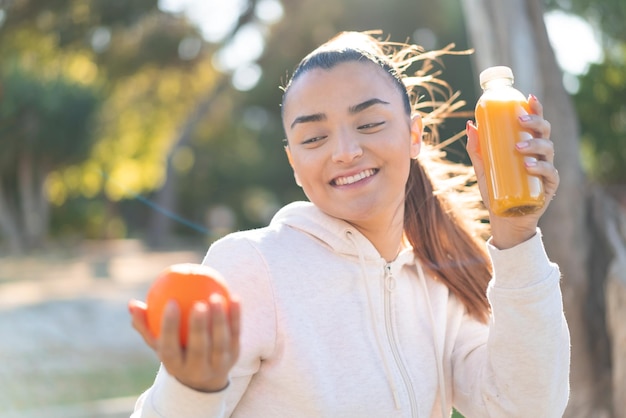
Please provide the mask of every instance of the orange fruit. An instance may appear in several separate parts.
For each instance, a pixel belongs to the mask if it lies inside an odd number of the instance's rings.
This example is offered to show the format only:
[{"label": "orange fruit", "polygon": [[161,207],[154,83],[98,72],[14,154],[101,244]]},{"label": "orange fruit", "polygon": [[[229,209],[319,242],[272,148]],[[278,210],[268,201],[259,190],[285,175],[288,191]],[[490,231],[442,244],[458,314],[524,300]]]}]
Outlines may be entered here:
[{"label": "orange fruit", "polygon": [[180,312],[180,321],[179,325],[181,346],[186,346],[188,333],[190,311],[196,302],[207,302],[211,295],[216,293],[222,295],[228,304],[230,297],[226,283],[222,275],[214,269],[205,265],[190,263],[173,264],[163,271],[152,284],[148,291],[146,302],[147,306],[147,322],[149,330],[156,338],[160,335],[163,313],[168,301],[173,300],[177,302]]}]

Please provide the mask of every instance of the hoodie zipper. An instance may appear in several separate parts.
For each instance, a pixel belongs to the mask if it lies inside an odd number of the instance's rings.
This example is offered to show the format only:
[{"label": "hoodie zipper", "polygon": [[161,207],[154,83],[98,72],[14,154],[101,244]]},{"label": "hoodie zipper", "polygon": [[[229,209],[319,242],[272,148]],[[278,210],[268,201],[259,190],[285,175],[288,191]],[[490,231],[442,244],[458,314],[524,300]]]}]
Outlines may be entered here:
[{"label": "hoodie zipper", "polygon": [[419,417],[417,404],[413,387],[404,362],[401,357],[394,331],[392,320],[392,315],[391,298],[396,284],[396,280],[391,271],[391,264],[386,264],[384,268],[384,305],[385,327],[388,342],[395,362],[400,372],[401,376],[409,397],[411,413],[411,417]]}]

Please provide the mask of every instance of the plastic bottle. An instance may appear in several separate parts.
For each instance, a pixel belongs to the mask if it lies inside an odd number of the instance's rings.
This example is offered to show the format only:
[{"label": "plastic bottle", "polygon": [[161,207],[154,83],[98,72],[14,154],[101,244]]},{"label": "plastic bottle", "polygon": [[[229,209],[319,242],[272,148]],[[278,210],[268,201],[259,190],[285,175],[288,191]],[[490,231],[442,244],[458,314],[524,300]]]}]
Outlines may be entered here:
[{"label": "plastic bottle", "polygon": [[475,108],[481,156],[484,162],[490,208],[494,214],[501,216],[522,216],[539,210],[545,203],[543,184],[540,178],[528,174],[524,162],[525,157],[515,149],[515,143],[533,137],[530,133],[523,130],[519,122],[519,117],[529,113],[528,102],[522,93],[513,87],[513,73],[509,67],[497,66],[488,68],[481,72],[479,78],[483,93],[479,99]]}]

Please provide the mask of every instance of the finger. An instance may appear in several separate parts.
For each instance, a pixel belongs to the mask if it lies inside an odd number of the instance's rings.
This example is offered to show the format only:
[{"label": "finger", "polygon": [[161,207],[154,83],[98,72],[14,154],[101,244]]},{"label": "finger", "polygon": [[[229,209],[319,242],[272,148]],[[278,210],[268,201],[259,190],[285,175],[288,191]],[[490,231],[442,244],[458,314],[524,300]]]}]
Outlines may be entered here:
[{"label": "finger", "polygon": [[466,146],[467,151],[473,166],[481,197],[486,208],[489,209],[488,192],[486,188],[486,182],[484,164],[480,150],[479,131],[476,125],[471,121],[467,121],[466,126],[466,132],[468,139]]},{"label": "finger", "polygon": [[209,310],[206,302],[198,302],[192,307],[189,319],[189,330],[188,341],[186,349],[186,362],[188,367],[198,368],[206,363],[207,357],[211,344],[209,336]]},{"label": "finger", "polygon": [[471,121],[467,121],[466,126],[466,133],[468,140],[467,139],[466,149],[474,167],[482,170],[483,165],[482,162],[482,158],[480,154],[480,147],[478,137],[478,131],[475,125]]},{"label": "finger", "polygon": [[175,375],[174,371],[180,369],[183,363],[182,348],[180,342],[180,310],[176,301],[170,300],[167,304],[164,311],[161,327],[161,334],[157,342],[158,353],[162,362],[171,374]]},{"label": "finger", "polygon": [[555,152],[553,142],[547,139],[539,138],[534,139],[526,140],[516,143],[516,149],[521,153],[529,156],[533,156],[540,160],[546,161],[553,164]]},{"label": "finger", "polygon": [[536,96],[530,94],[527,100],[529,105],[530,111],[530,113],[538,116],[541,118],[545,117],[544,116],[543,110],[543,106]]},{"label": "finger", "polygon": [[147,345],[154,350],[156,350],[156,340],[150,331],[147,324],[147,319],[146,304],[141,301],[132,299],[128,303],[128,307],[131,318],[131,323],[133,327],[140,335]]},{"label": "finger", "polygon": [[540,116],[532,114],[524,115],[519,117],[519,122],[521,126],[525,131],[529,131],[534,134],[533,137],[549,138],[551,133],[551,124]]},{"label": "finger", "polygon": [[230,361],[231,333],[228,319],[226,313],[225,300],[221,295],[215,294],[209,298],[210,316],[210,323],[209,327],[211,331],[211,363],[216,370],[221,370],[228,369],[230,365]]},{"label": "finger", "polygon": [[543,161],[534,161],[530,160],[525,162],[525,165],[529,174],[543,178],[544,182],[544,192],[548,200],[551,200],[552,196],[556,193],[560,180],[558,171],[551,162]]},{"label": "finger", "polygon": [[229,315],[230,331],[231,350],[233,357],[233,362],[238,358],[240,350],[240,343],[241,321],[241,307],[239,299],[237,297],[231,296],[230,309]]}]

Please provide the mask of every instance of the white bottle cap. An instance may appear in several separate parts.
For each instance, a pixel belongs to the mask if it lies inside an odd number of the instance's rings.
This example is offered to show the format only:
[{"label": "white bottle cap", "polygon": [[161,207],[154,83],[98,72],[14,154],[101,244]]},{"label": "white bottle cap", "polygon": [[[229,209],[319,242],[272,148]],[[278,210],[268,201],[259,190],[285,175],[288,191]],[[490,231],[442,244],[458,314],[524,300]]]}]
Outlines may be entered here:
[{"label": "white bottle cap", "polygon": [[500,78],[509,78],[512,82],[514,78],[511,68],[506,66],[493,66],[495,67],[490,67],[482,71],[479,76],[479,79],[481,87],[486,83],[492,80]]}]

